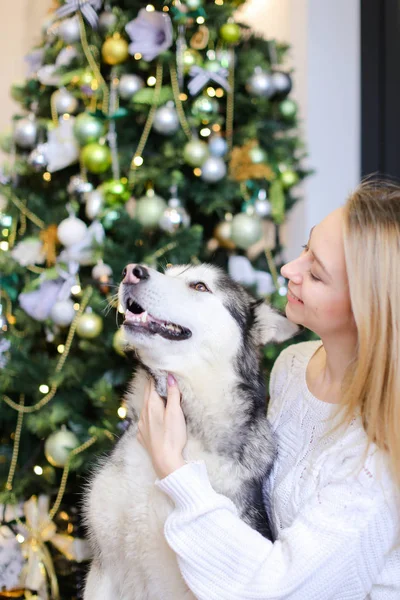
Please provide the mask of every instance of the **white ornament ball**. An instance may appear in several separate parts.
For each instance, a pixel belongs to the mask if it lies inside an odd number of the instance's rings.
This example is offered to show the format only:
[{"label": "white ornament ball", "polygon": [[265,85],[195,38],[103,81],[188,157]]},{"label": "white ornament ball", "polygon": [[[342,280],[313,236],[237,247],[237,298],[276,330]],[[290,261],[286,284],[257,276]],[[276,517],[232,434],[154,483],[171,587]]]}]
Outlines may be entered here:
[{"label": "white ornament ball", "polygon": [[86,200],[85,212],[87,217],[91,220],[95,219],[98,216],[102,209],[104,204],[104,197],[102,192],[98,189],[97,189],[85,194]]},{"label": "white ornament ball", "polygon": [[61,222],[58,226],[57,233],[59,241],[65,246],[70,246],[79,242],[84,238],[87,232],[87,227],[85,223],[81,220],[73,216],[71,216]]},{"label": "white ornament ball", "polygon": [[255,243],[262,237],[262,224],[261,219],[257,216],[244,213],[239,213],[233,217],[232,222],[231,238],[238,248],[246,250]]},{"label": "white ornament ball", "polygon": [[142,196],[137,202],[136,207],[135,217],[144,228],[148,228],[150,229],[158,226],[159,221],[167,207],[165,200],[161,197],[155,194],[151,195]]},{"label": "white ornament ball", "polygon": [[78,18],[75,15],[74,17],[62,20],[58,28],[58,36],[67,44],[72,44],[78,42],[80,39],[80,31]]},{"label": "white ornament ball", "polygon": [[53,306],[50,313],[50,317],[55,324],[64,327],[70,325],[74,318],[76,313],[75,312],[73,300],[67,299],[57,301]]},{"label": "white ornament ball", "polygon": [[62,114],[67,113],[72,114],[76,112],[78,108],[78,101],[69,91],[64,88],[55,91],[52,95],[52,101],[58,114]]},{"label": "white ornament ball", "polygon": [[261,69],[257,68],[246,84],[246,88],[249,93],[257,97],[261,97],[270,98],[275,92],[275,87],[273,83],[272,75],[270,73],[266,72]]},{"label": "white ornament ball", "polygon": [[35,145],[38,131],[37,125],[35,120],[31,118],[24,118],[17,121],[15,125],[14,136],[15,141],[20,147],[25,148],[31,148]]},{"label": "white ornament ball", "polygon": [[56,467],[64,467],[67,462],[70,455],[71,451],[79,446],[79,441],[76,435],[72,432],[65,429],[62,429],[51,434],[47,439],[44,446],[44,451],[46,458],[50,464]]},{"label": "white ornament ball", "polygon": [[138,76],[134,74],[123,74],[120,79],[118,87],[119,94],[122,99],[127,100],[131,99],[144,85],[144,81]]},{"label": "white ornament ball", "polygon": [[209,183],[214,183],[219,181],[226,175],[227,169],[225,162],[222,158],[213,156],[211,156],[204,162],[201,168],[202,172],[200,177],[205,181]]},{"label": "white ornament ball", "polygon": [[223,137],[219,136],[212,136],[209,140],[209,149],[211,156],[222,157],[226,154],[228,149],[228,145],[226,141]]},{"label": "white ornament ball", "polygon": [[194,167],[201,167],[205,161],[209,156],[209,148],[207,143],[201,140],[195,138],[186,143],[183,150],[183,157],[186,163]]},{"label": "white ornament ball", "polygon": [[159,133],[165,135],[171,135],[175,133],[179,128],[179,120],[177,112],[174,106],[167,105],[157,109],[155,113],[153,124],[153,128]]},{"label": "white ornament ball", "polygon": [[110,266],[102,262],[100,262],[94,266],[92,270],[92,278],[96,280],[99,280],[104,277],[111,277],[112,275],[112,270]]}]

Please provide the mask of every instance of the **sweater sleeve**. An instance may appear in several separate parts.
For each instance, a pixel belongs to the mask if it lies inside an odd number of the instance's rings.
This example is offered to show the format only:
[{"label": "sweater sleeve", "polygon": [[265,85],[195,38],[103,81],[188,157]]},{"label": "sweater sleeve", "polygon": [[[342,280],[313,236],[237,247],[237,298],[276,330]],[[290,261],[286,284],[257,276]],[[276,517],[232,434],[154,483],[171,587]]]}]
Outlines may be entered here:
[{"label": "sweater sleeve", "polygon": [[[273,543],[267,540],[241,520],[233,503],[227,498],[215,492],[209,481],[205,464],[201,461],[187,464],[155,484],[175,502],[175,509],[167,519],[164,532],[169,545],[175,551],[183,577],[198,600],[297,600],[302,597],[311,600],[327,599],[327,589],[332,599],[346,581],[346,598],[353,600],[364,600],[383,566],[385,556],[393,542],[394,523],[383,495],[357,481],[332,483],[319,491],[300,512],[291,526],[282,532],[280,538]],[[359,559],[367,551],[367,556]]]}]

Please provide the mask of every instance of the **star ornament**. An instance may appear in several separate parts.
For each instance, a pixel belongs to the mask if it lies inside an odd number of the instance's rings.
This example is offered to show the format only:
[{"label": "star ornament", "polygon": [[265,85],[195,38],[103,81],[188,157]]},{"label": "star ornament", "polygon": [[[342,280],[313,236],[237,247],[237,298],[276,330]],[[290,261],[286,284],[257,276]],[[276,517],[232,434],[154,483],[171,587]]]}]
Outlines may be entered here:
[{"label": "star ornament", "polygon": [[126,25],[125,29],[131,39],[131,43],[129,46],[129,52],[132,56],[137,53],[141,54],[144,60],[150,61],[166,50],[172,45],[173,37],[173,31],[171,19],[167,14],[157,11],[150,12],[145,9],[141,9],[138,14],[137,18],[131,21]]}]

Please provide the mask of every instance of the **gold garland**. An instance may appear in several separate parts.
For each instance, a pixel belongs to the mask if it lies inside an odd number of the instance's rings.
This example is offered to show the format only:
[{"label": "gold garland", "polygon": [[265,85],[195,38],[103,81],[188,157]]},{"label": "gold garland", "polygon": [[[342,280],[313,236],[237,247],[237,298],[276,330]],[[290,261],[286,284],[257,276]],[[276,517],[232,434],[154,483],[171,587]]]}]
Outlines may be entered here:
[{"label": "gold garland", "polygon": [[163,67],[161,63],[158,63],[156,70],[156,81],[153,99],[153,102],[146,121],[145,126],[130,165],[129,180],[129,184],[133,186],[134,178],[134,173],[139,165],[135,163],[135,159],[142,156],[142,153],[147,142],[153,123],[159,97],[161,92],[163,72]]},{"label": "gold garland", "polygon": [[232,150],[233,144],[233,133],[234,111],[234,96],[235,74],[235,56],[234,51],[232,48],[230,51],[230,62],[228,80],[229,86],[229,90],[227,98],[226,128],[226,138],[228,145],[229,152],[233,151]]},{"label": "gold garland", "polygon": [[[70,327],[65,346],[64,352],[60,357],[55,370],[55,373],[59,373],[62,369],[68,356],[72,343],[79,318],[83,313],[88,303],[93,292],[93,288],[89,287],[86,291],[82,299],[79,310],[78,310]],[[2,398],[10,407],[19,412],[32,413],[39,410],[52,400],[58,389],[58,384],[52,384],[50,390],[42,399],[32,406],[22,406],[16,403],[10,398],[3,393]]]},{"label": "gold garland", "polygon": [[174,98],[179,120],[183,130],[189,140],[191,140],[193,136],[183,108],[182,102],[180,97],[180,93],[178,79],[176,69],[171,63],[170,67],[170,71],[171,81]]},{"label": "gold garland", "polygon": [[108,114],[109,106],[109,92],[107,84],[104,79],[90,49],[87,38],[85,26],[83,17],[80,11],[78,11],[78,14],[80,30],[81,42],[84,53],[93,72],[99,84],[102,89],[103,94],[102,107],[102,111],[104,114]]},{"label": "gold garland", "polygon": [[[14,436],[14,440],[12,456],[10,468],[5,488],[7,491],[11,491],[13,486],[13,481],[17,464],[19,449],[22,426],[24,413],[21,410],[18,414],[16,428]],[[22,393],[20,396],[20,402],[19,406],[22,407],[24,406],[25,397]]]}]

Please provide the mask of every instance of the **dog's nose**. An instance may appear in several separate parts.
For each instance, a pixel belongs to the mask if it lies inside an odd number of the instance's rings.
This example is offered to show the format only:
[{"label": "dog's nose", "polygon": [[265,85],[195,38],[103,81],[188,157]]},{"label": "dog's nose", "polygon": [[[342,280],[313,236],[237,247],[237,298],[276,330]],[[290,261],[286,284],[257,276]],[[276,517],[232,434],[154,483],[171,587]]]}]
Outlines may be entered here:
[{"label": "dog's nose", "polygon": [[149,279],[150,274],[148,270],[144,266],[135,264],[128,264],[124,269],[122,274],[123,276],[123,283],[136,284],[143,280]]}]

